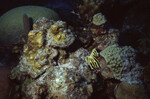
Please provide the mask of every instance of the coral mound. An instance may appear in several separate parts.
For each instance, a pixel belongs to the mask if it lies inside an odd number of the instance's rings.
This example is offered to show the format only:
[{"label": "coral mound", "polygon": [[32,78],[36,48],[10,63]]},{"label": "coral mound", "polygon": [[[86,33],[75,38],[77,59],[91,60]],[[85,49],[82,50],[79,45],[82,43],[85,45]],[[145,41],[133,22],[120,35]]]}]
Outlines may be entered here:
[{"label": "coral mound", "polygon": [[[88,52],[86,49],[82,48],[75,50],[75,51],[68,54],[64,48],[69,47],[74,42],[75,38],[73,34],[70,29],[66,27],[66,23],[62,21],[56,21],[49,20],[45,18],[38,18],[40,19],[36,21],[34,25],[34,30],[31,30],[28,35],[28,41],[26,45],[24,47],[23,55],[21,56],[19,64],[14,68],[12,69],[10,77],[12,79],[22,84],[16,86],[15,89],[15,94],[13,97],[18,99],[22,98],[43,99],[43,97],[47,99],[53,98],[54,99],[58,98],[59,99],[71,99],[69,98],[78,99],[88,99],[91,95],[93,92],[93,84],[97,81],[97,77],[95,73],[90,70],[84,60]],[[57,36],[65,36],[61,38],[57,38]]]}]

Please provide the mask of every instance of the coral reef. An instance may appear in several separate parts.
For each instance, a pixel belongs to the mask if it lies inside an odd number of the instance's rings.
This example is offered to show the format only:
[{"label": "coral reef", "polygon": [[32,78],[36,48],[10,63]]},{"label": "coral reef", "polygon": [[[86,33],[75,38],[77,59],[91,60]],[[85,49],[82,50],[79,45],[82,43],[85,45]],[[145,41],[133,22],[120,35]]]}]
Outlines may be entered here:
[{"label": "coral reef", "polygon": [[[49,21],[45,18],[39,18],[34,24],[34,30],[31,30],[28,35],[28,41],[24,48],[23,54],[20,59],[19,65],[12,69],[10,77],[12,80],[17,81],[21,83],[21,85],[17,85],[15,89],[15,94],[17,94],[12,97],[18,98],[22,98],[21,94],[24,94],[23,97],[30,98],[35,98],[35,99],[44,97],[47,98],[63,98],[61,99],[70,98],[82,98],[86,99],[92,95],[93,91],[93,85],[97,80],[96,74],[90,70],[84,59],[88,54],[89,53],[86,49],[82,48],[79,49],[73,52],[71,52],[67,59],[66,54],[66,50],[62,48],[64,48],[68,47],[72,44],[75,39],[75,38],[71,31],[66,27],[66,23],[62,21]],[[54,36],[58,35],[59,32],[61,36],[62,35],[66,35],[60,43],[54,40]]]},{"label": "coral reef", "polygon": [[121,47],[116,44],[114,45],[108,46],[107,48],[100,52],[100,54],[106,61],[107,65],[111,70],[113,73],[114,78],[118,79],[122,81],[125,81],[131,84],[141,84],[143,80],[142,78],[143,76],[143,70],[144,68],[137,63],[135,62],[135,58],[136,52],[133,48],[129,46],[125,46]]},{"label": "coral reef", "polygon": [[[51,45],[48,40],[46,43],[48,45],[44,45],[46,38],[47,35],[46,34],[44,30],[46,29],[46,27],[48,26],[50,27],[51,23],[52,25],[51,21],[45,21],[48,19],[42,18],[41,18],[34,24],[36,28],[35,29],[35,30],[30,31],[28,35],[28,40],[27,45],[24,46],[24,52],[23,50],[24,54],[21,56],[20,60],[21,58],[21,60],[18,66],[20,67],[20,71],[22,72],[26,72],[28,74],[33,78],[35,78],[41,74],[50,66],[51,66],[50,64],[54,63],[51,60],[58,55],[58,51],[55,49],[51,48]],[[43,27],[40,27],[39,22],[43,23],[44,25],[45,23],[45,27],[41,26]],[[64,42],[68,42],[70,40],[66,41],[68,40],[64,41]],[[49,59],[48,55],[52,57]],[[46,24],[48,25],[46,26],[45,22],[46,23],[48,23]],[[66,35],[68,34],[65,31]],[[70,46],[68,45],[63,45],[66,46]],[[53,39],[48,39],[51,40]],[[39,28],[37,28],[38,26]],[[70,35],[69,33],[68,35]],[[53,42],[55,42],[54,40]]]},{"label": "coral reef", "polygon": [[[47,91],[47,92],[45,96],[47,98],[59,98],[64,99],[69,98],[73,98],[77,99],[78,98],[82,98],[86,99],[90,96],[93,91],[92,84],[94,78],[95,80],[96,75],[92,74],[91,73],[89,69],[81,62],[77,67],[75,66],[71,63],[69,63],[53,67],[49,69],[39,78],[34,82],[30,83],[27,87],[26,94],[28,97],[41,98],[40,95],[41,94],[45,92],[46,89]],[[38,90],[39,90],[40,87],[41,89],[40,94]],[[82,83],[79,83],[80,82]],[[82,91],[83,90],[85,91]]]},{"label": "coral reef", "polygon": [[[17,44],[19,41],[21,36],[24,35],[28,35],[25,32],[23,24],[23,15],[25,14],[29,17],[30,21],[33,21],[33,24],[38,18],[43,17],[45,17],[49,19],[56,20],[60,19],[59,18],[58,14],[52,10],[50,9],[38,6],[20,6],[22,7],[18,7],[11,10],[7,12],[3,15],[0,18],[0,45],[4,45],[7,46],[5,45]],[[30,22],[31,26],[33,25]]]},{"label": "coral reef", "polygon": [[[135,0],[120,1],[122,0],[113,0],[109,1],[101,0],[79,0],[80,4],[77,6],[79,11],[74,13],[78,16],[82,25],[81,27],[68,24],[64,21],[61,20],[57,21],[48,19],[44,17],[39,18],[33,25],[33,30],[29,31],[28,36],[28,40],[24,47],[23,52],[20,58],[20,61],[18,65],[12,69],[9,78],[15,83],[14,92],[10,92],[10,96],[16,99],[30,98],[33,99],[99,99],[148,99],[147,92],[149,92],[149,88],[146,88],[145,85],[149,87],[149,65],[141,64],[138,55],[141,54],[145,54],[149,53],[149,49],[146,47],[147,41],[149,43],[148,39],[142,38],[144,39],[138,40],[139,44],[138,51],[135,46],[125,45],[120,42],[121,32],[122,34],[123,30],[115,29],[111,26],[109,19],[106,19],[105,15],[108,15],[99,7],[103,7],[104,1],[106,5],[111,2],[118,3],[122,5],[131,4]],[[139,32],[142,27],[139,27],[138,33]],[[110,4],[114,7],[116,5]],[[129,41],[126,38],[125,41]]]}]

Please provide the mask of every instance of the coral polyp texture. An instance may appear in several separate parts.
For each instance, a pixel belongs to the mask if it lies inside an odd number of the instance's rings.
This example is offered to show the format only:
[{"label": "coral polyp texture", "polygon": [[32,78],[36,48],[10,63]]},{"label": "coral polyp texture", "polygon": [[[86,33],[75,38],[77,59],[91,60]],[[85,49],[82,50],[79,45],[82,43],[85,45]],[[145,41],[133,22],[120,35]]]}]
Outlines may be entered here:
[{"label": "coral polyp texture", "polygon": [[100,54],[103,58],[104,56],[105,62],[106,60],[107,65],[111,70],[114,76],[114,78],[119,79],[117,80],[125,81],[131,84],[142,84],[143,70],[144,69],[142,65],[141,67],[138,63],[137,64],[135,59],[136,53],[136,51],[130,46],[124,46],[122,47],[117,44],[113,44],[115,45],[108,46],[107,48],[100,52]]}]

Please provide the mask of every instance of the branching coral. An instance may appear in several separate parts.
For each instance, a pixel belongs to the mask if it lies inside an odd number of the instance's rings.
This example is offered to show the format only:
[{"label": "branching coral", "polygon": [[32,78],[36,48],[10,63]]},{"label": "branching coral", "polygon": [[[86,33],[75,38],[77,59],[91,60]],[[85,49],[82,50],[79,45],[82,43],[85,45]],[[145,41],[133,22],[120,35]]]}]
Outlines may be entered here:
[{"label": "branching coral", "polygon": [[89,68],[94,69],[99,68],[99,64],[97,58],[95,57],[98,57],[98,53],[96,49],[93,49],[90,55],[85,57],[85,58],[86,63],[91,67]]}]

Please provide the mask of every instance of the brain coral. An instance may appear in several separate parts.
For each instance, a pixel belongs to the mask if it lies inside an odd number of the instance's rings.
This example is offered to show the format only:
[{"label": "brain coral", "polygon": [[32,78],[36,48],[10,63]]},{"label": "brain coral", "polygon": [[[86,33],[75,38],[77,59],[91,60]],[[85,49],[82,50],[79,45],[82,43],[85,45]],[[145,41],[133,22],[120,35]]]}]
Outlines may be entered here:
[{"label": "brain coral", "polygon": [[18,7],[11,10],[7,12],[0,17],[0,45],[7,45],[14,44],[18,43],[19,39],[22,35],[22,34],[26,34],[25,33],[23,22],[23,15],[25,14],[30,18],[32,18],[34,24],[35,20],[36,20],[40,17],[45,17],[49,19],[56,20],[60,19],[59,18],[58,14],[52,10],[50,9],[38,6],[20,6],[22,7]]}]

